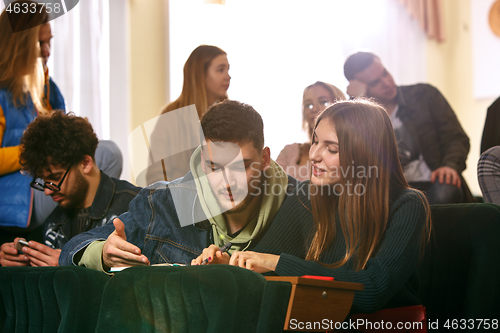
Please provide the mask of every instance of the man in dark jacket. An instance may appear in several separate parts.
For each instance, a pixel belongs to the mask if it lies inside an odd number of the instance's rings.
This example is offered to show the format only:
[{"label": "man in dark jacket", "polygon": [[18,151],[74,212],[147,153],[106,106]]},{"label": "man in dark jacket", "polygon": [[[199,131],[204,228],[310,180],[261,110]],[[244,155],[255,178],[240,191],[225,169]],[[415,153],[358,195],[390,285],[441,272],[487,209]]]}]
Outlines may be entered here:
[{"label": "man in dark jacket", "polygon": [[111,221],[117,216],[128,210],[129,203],[141,189],[127,182],[109,177],[98,169],[94,157],[98,141],[90,123],[86,119],[57,111],[49,117],[37,117],[27,128],[21,140],[22,145],[20,159],[24,169],[34,177],[31,187],[36,190],[43,191],[55,201],[58,205],[45,222],[44,245],[35,241],[30,241],[27,246],[19,245],[19,237],[10,243],[2,244],[0,252],[0,265],[5,266],[57,266],[61,249],[66,242],[79,233],[101,226]]},{"label": "man in dark jacket", "polygon": [[373,98],[382,104],[391,118],[398,142],[398,147],[404,169],[405,177],[412,186],[425,192],[430,204],[447,203],[457,203],[471,200],[471,195],[461,175],[466,166],[466,160],[470,148],[469,139],[462,128],[455,114],[442,94],[434,87],[428,84],[418,84],[406,86],[396,86],[393,78],[376,55],[368,52],[358,52],[348,57],[344,65],[344,74],[350,83],[346,92],[352,97],[364,96]]}]

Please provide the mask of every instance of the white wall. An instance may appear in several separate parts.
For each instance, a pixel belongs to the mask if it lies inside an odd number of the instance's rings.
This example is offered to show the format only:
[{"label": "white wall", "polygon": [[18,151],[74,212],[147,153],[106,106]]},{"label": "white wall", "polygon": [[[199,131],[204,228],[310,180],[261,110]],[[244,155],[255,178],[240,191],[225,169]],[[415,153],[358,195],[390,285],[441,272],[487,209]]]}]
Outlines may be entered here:
[{"label": "white wall", "polygon": [[395,0],[350,0],[296,1],[228,0],[224,6],[203,4],[202,0],[170,0],[170,55],[171,99],[177,98],[182,88],[182,68],[191,51],[200,44],[217,45],[227,52],[230,65],[231,85],[228,91],[229,97],[252,105],[263,116],[266,143],[271,149],[271,155],[274,159],[286,144],[306,141],[307,137],[301,128],[301,113],[302,95],[304,88],[318,80],[329,82],[345,91],[348,83],[343,74],[343,63],[347,56],[360,49],[368,49],[380,55],[399,84],[426,81],[426,42],[424,34],[419,30],[415,22],[410,21],[404,9]]},{"label": "white wall", "polygon": [[[481,195],[477,179],[477,164],[480,154],[480,143],[485,120],[487,107],[493,102],[494,98],[483,98],[479,99],[474,96],[474,71],[473,48],[473,38],[480,38],[487,37],[481,35],[473,37],[472,30],[472,23],[471,8],[477,4],[477,0],[443,0],[447,38],[444,43],[437,43],[433,41],[427,41],[427,73],[429,82],[439,88],[451,105],[470,140],[471,147],[464,176],[473,194]],[[494,85],[498,85],[498,77],[491,75],[485,79]],[[496,94],[500,96],[500,88]],[[486,14],[482,19],[487,20]]]}]

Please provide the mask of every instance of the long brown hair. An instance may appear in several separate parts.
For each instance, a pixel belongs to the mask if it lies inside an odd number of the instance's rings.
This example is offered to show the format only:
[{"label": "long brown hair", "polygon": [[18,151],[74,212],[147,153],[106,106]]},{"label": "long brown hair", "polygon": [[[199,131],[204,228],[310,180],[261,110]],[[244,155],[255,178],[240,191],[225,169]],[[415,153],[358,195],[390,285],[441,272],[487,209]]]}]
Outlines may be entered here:
[{"label": "long brown hair", "polygon": [[7,13],[5,9],[0,16],[0,87],[7,89],[11,92],[15,107],[26,104],[28,96],[30,96],[35,106],[39,112],[43,114],[48,113],[42,103],[44,79],[44,75],[42,63],[40,58],[39,37],[39,30],[41,24],[48,22],[48,14],[40,8],[41,6],[34,1],[24,1],[17,1],[17,3],[26,3],[30,6],[35,3],[37,7],[36,13],[31,13],[31,6],[27,13],[22,13],[22,9],[19,13]]},{"label": "long brown hair", "polygon": [[[330,187],[316,187],[316,191],[311,190],[311,198],[316,231],[307,255],[305,259],[320,261],[320,256],[331,244],[338,231],[343,233],[347,249],[344,258],[328,267],[335,268],[343,266],[349,260],[353,259],[353,268],[357,271],[364,268],[367,261],[377,253],[379,244],[384,235],[389,217],[391,189],[409,189],[399,160],[395,136],[390,119],[383,107],[371,101],[365,100],[338,101],[326,109],[316,119],[315,130],[321,121],[328,121],[337,135],[339,147],[339,159],[341,175],[339,184],[345,189],[350,183],[355,195],[350,195],[345,191],[339,195],[335,194]],[[430,231],[430,221],[428,203],[424,196],[420,193],[421,200],[426,208],[427,221],[422,237],[423,242],[427,239]],[[341,231],[336,229],[336,218],[340,220]],[[356,194],[356,187],[360,193],[363,188],[362,195]]]},{"label": "long brown hair", "polygon": [[[206,86],[206,74],[212,60],[219,55],[224,55],[227,53],[216,46],[206,45],[200,45],[191,53],[184,66],[184,79],[182,91],[179,97],[173,102],[169,104],[163,109],[162,113],[164,113],[183,107],[193,104],[195,104],[200,119],[209,107]],[[227,100],[227,95],[223,98]]]}]

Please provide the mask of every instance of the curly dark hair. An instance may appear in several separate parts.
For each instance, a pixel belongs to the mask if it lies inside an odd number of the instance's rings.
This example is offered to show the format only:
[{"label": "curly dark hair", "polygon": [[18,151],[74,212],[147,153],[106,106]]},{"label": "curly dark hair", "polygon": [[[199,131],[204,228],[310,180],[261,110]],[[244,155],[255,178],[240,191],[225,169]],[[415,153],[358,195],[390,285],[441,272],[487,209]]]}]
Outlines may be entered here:
[{"label": "curly dark hair", "polygon": [[203,116],[201,120],[201,126],[205,139],[222,142],[243,143],[252,142],[255,148],[259,151],[263,149],[264,145],[263,121],[260,115],[252,106],[233,100],[225,100],[225,101],[212,105]]},{"label": "curly dark hair", "polygon": [[98,143],[98,139],[91,125],[87,120],[72,113],[64,114],[62,110],[58,110],[49,116],[38,116],[33,122],[29,124],[21,139],[21,147],[20,162],[24,170],[28,172],[35,177],[40,177],[44,171],[50,171],[50,166],[55,166],[67,168],[83,160],[85,155],[89,155],[94,159],[95,151]]}]

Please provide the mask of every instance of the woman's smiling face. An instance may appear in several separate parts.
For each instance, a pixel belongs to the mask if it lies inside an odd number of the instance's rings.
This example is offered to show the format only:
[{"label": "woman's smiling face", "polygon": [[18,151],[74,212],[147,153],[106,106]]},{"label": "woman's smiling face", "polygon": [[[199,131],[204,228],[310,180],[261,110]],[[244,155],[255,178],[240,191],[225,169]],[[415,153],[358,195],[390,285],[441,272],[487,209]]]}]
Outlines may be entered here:
[{"label": "woman's smiling face", "polygon": [[309,158],[312,165],[311,183],[317,185],[334,185],[340,181],[341,172],[340,167],[338,138],[333,123],[323,118],[319,123],[314,132],[312,143],[309,154]]}]

